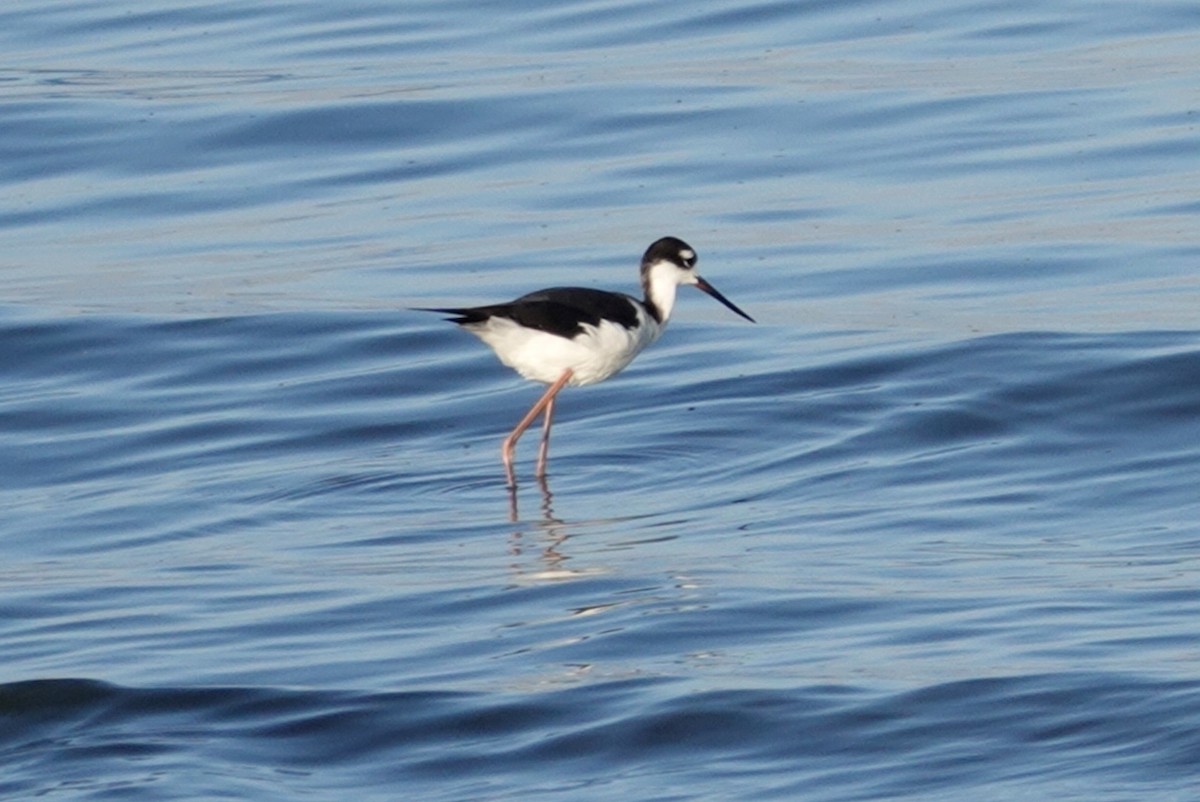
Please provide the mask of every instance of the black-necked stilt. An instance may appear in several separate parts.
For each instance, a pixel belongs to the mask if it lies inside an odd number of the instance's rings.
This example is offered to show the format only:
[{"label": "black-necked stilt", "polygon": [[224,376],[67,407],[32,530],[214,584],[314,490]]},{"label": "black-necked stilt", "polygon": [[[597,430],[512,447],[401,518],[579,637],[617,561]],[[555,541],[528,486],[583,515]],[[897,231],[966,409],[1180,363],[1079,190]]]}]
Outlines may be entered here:
[{"label": "black-necked stilt", "polygon": [[502,443],[502,458],[510,488],[515,486],[513,459],[517,440],[540,414],[545,414],[536,472],[537,477],[544,477],[556,395],[566,386],[584,386],[604,381],[628,365],[638,353],[660,336],[671,315],[678,285],[696,286],[751,323],[755,321],[696,273],[696,253],[688,244],[673,236],[656,240],[643,255],[640,268],[643,301],[625,294],[578,287],[553,288],[532,292],[509,303],[469,308],[427,308],[420,310],[451,314],[450,320],[481,339],[494,350],[501,361],[524,377],[550,386]]}]

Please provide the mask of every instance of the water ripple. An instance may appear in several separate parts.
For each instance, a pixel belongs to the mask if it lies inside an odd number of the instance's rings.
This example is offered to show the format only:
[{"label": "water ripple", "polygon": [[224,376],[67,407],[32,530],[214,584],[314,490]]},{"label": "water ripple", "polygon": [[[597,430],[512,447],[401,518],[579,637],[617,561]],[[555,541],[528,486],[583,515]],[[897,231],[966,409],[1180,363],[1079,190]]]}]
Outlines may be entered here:
[{"label": "water ripple", "polygon": [[[373,694],[264,688],[130,688],[83,680],[34,681],[0,686],[0,705],[22,733],[3,740],[10,770],[3,785],[9,793],[35,793],[41,763],[53,758],[61,787],[79,795],[121,788],[140,795],[155,787],[163,770],[190,780],[189,795],[233,793],[271,775],[274,799],[304,787],[311,766],[321,765],[327,782],[335,784],[354,776],[365,799],[383,798],[397,781],[426,798],[453,799],[475,792],[486,777],[492,795],[506,796],[523,783],[573,789],[578,798],[601,799],[637,786],[653,792],[715,774],[719,777],[693,798],[715,799],[738,783],[736,765],[756,764],[769,799],[809,792],[910,798],[967,783],[1021,789],[1034,778],[1062,790],[1083,788],[1086,776],[1147,791],[1191,774],[1200,744],[1193,735],[1200,712],[1200,691],[1194,683],[1131,681],[1126,677],[1081,673],[1071,675],[999,677],[934,685],[897,694],[839,685],[697,693],[651,680],[621,681],[528,696],[482,697],[432,690]],[[615,763],[626,768],[599,781],[581,785],[571,780],[581,769]],[[852,772],[847,764],[865,760],[893,766],[886,775]],[[957,746],[947,749],[946,734],[953,732]]]},{"label": "water ripple", "polygon": [[[329,5],[159,2],[152,9],[62,0],[0,9],[0,187],[0,369],[0,638],[0,796],[17,798],[462,799],[1089,799],[1189,798],[1196,783],[1200,396],[1194,123],[1200,20],[1192,3],[1019,3],[531,2],[487,9],[454,0]],[[613,382],[562,395],[546,481],[531,477],[536,431],[520,447],[517,491],[505,488],[497,445],[537,395],[469,336],[411,307],[485,303],[564,283],[634,291],[640,250],[666,233],[697,245],[704,274],[761,322],[752,327],[686,287],[668,333]]]}]

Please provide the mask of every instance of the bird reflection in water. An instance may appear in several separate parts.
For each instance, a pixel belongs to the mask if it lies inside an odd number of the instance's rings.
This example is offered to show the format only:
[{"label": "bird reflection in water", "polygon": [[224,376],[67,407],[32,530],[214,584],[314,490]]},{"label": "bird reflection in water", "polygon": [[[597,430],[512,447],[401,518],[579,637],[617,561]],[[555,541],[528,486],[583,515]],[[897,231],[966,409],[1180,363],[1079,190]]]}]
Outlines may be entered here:
[{"label": "bird reflection in water", "polygon": [[[539,558],[541,566],[536,572],[530,573],[514,563],[514,568],[528,579],[543,580],[559,580],[573,578],[590,572],[568,569],[565,564],[569,558],[561,549],[569,538],[569,524],[555,515],[553,508],[553,497],[547,477],[541,476],[536,479],[541,495],[540,518],[526,523],[526,528],[515,528],[511,536],[511,553],[517,558],[535,545],[540,549]],[[509,519],[514,524],[521,524],[518,506],[517,488],[511,485],[508,489],[509,497]],[[527,542],[527,531],[538,538],[536,544]]]}]

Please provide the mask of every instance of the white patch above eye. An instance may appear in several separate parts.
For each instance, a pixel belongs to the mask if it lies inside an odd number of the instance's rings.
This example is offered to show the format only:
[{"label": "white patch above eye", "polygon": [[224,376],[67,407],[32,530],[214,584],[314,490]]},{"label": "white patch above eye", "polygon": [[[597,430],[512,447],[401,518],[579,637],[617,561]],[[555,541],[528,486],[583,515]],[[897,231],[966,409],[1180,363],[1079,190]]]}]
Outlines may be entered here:
[{"label": "white patch above eye", "polygon": [[696,258],[695,252],[689,249],[684,249],[679,252],[680,258],[686,263],[693,262]]}]

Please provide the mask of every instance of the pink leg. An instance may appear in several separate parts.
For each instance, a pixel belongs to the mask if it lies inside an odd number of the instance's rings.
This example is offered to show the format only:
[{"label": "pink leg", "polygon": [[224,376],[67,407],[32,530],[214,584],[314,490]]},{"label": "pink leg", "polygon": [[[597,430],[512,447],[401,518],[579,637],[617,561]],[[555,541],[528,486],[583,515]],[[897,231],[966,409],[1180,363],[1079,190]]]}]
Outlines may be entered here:
[{"label": "pink leg", "polygon": [[[553,404],[555,396],[569,381],[573,374],[572,369],[566,369],[563,373],[546,391],[505,439],[502,445],[502,460],[505,467],[507,479],[509,487],[515,487],[516,483],[513,464],[516,442],[524,432],[541,413],[549,407],[548,416],[552,414]],[[539,471],[545,470],[540,458],[539,463]],[[543,450],[547,447],[548,443],[543,442]],[[548,425],[544,437],[548,437]]]},{"label": "pink leg", "polygon": [[543,431],[541,439],[535,476],[540,479],[545,477],[550,433],[553,419],[556,398],[552,396],[546,406],[543,427]]}]

